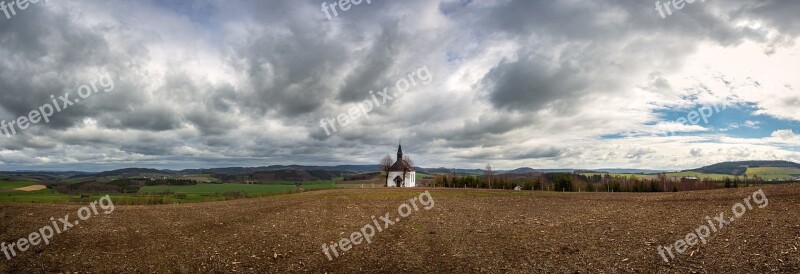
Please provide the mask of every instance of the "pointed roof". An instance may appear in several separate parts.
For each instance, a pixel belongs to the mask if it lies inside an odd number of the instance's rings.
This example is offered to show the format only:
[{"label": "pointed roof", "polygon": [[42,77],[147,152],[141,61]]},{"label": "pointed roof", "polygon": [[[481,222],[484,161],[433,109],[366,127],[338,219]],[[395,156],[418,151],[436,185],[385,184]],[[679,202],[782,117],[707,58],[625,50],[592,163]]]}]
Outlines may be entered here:
[{"label": "pointed roof", "polygon": [[398,144],[397,158],[396,162],[389,168],[389,171],[400,171],[398,172],[407,171],[413,171],[413,167],[409,165],[406,161],[403,160],[403,155],[401,143]]},{"label": "pointed roof", "polygon": [[397,160],[389,169],[389,171],[399,171],[401,172],[406,170],[411,171],[413,171],[413,167],[410,167],[406,162],[402,160]]},{"label": "pointed roof", "polygon": [[403,156],[402,147],[400,143],[398,145],[397,158],[398,160],[403,159]]}]

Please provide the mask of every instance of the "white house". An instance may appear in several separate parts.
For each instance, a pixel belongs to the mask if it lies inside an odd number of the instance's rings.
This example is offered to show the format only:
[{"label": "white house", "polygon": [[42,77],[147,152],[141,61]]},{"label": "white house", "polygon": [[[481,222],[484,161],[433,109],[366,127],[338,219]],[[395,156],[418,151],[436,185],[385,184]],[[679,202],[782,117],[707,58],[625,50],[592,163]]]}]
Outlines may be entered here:
[{"label": "white house", "polygon": [[396,162],[392,165],[389,169],[388,175],[386,183],[387,187],[415,187],[416,183],[415,172],[412,166],[406,162],[403,158],[403,154],[401,145],[398,145],[397,158]]}]

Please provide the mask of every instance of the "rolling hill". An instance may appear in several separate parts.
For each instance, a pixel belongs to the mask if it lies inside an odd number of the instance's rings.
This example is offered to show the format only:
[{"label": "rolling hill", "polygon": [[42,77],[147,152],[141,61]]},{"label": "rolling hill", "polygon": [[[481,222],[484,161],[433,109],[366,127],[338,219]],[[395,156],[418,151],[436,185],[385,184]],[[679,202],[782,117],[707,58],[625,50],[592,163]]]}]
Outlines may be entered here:
[{"label": "rolling hill", "polygon": [[741,176],[748,173],[748,169],[757,168],[780,168],[789,170],[800,169],[800,164],[787,161],[741,161],[737,162],[727,162],[719,163],[703,167],[697,169],[687,170],[685,171],[709,174],[721,174]]}]

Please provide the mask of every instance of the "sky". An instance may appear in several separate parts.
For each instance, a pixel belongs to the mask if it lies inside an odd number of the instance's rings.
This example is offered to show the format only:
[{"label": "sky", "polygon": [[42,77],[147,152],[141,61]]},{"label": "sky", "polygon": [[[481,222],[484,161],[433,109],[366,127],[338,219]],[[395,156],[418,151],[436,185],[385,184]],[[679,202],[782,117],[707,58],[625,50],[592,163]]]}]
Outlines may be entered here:
[{"label": "sky", "polygon": [[680,170],[726,161],[749,160],[786,160],[800,162],[800,54],[800,1],[695,1],[678,7],[667,1],[403,0],[362,0],[359,4],[330,1],[214,1],[197,0],[133,1],[49,0],[6,9],[0,16],[0,113],[5,128],[0,131],[0,170],[64,170],[97,171],[128,167],[172,169],[239,166],[377,164],[384,155],[394,155],[399,141],[418,167],[482,168],[490,163],[495,169],[534,168],[631,168]]}]

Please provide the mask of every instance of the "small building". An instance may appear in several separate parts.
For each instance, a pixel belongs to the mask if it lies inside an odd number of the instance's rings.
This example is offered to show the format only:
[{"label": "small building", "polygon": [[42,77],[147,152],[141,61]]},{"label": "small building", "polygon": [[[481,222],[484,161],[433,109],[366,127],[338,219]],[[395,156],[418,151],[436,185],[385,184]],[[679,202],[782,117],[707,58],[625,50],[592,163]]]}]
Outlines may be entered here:
[{"label": "small building", "polygon": [[396,162],[389,168],[386,184],[387,187],[416,187],[416,175],[414,170],[412,166],[403,159],[403,154],[401,145],[398,145],[397,158]]}]

